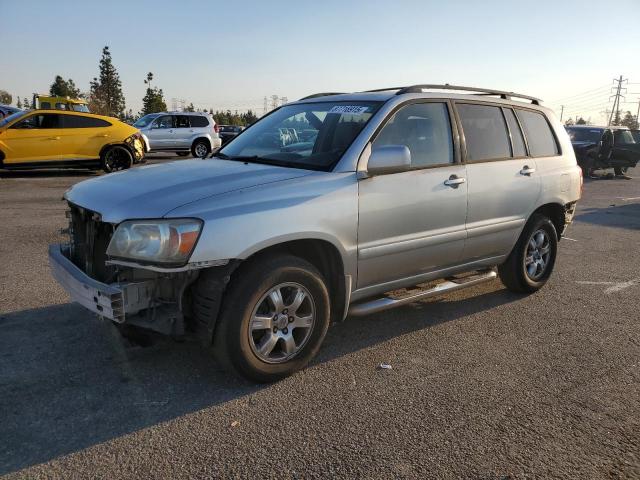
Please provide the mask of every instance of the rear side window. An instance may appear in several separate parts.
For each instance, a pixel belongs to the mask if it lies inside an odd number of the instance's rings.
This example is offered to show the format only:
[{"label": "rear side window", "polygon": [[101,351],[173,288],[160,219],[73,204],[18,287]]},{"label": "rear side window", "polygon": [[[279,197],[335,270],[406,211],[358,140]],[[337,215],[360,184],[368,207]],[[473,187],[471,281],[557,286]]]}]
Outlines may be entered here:
[{"label": "rear side window", "polygon": [[478,161],[510,158],[511,154],[507,130],[504,118],[500,108],[494,106],[470,104],[456,104],[460,116],[466,143],[466,157],[468,161]]},{"label": "rear side window", "polygon": [[72,115],[63,115],[63,128],[90,128],[107,127],[112,125],[104,120],[95,118],[78,116]]},{"label": "rear side window", "polygon": [[525,110],[518,109],[517,114],[523,127],[527,140],[531,157],[535,157],[554,156],[559,154],[558,147],[550,126],[547,120],[541,113]]},{"label": "rear side window", "polygon": [[526,151],[523,136],[521,130],[514,113],[511,109],[503,109],[507,122],[511,136],[513,152],[512,152],[514,157],[522,157],[526,156]]},{"label": "rear side window", "polygon": [[190,119],[191,127],[206,127],[210,124],[209,123],[206,117],[202,116],[190,116]]},{"label": "rear side window", "polygon": [[445,103],[415,103],[401,108],[390,118],[373,143],[372,148],[388,145],[405,145],[411,153],[411,167],[418,168],[453,163],[453,148],[449,114]]},{"label": "rear side window", "polygon": [[[189,123],[189,118],[190,117],[181,115],[176,117],[176,128],[189,128],[190,124]],[[190,125],[193,126],[193,125],[194,124]]]}]

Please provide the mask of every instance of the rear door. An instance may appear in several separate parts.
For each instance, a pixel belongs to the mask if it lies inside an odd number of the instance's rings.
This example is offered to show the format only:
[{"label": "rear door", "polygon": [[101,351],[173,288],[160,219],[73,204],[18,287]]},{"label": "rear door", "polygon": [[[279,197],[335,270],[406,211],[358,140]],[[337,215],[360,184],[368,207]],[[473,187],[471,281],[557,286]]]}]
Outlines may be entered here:
[{"label": "rear door", "polygon": [[162,115],[155,119],[152,123],[150,127],[146,132],[147,139],[149,140],[149,146],[151,150],[158,150],[173,149],[174,141],[174,116],[170,115]]},{"label": "rear door", "polygon": [[466,262],[501,256],[509,252],[515,243],[517,238],[540,194],[541,182],[536,173],[536,161],[527,154],[526,144],[519,122],[512,109],[492,104],[469,102],[456,102],[456,109],[462,128],[463,153],[467,168],[468,188],[467,240],[463,256]]},{"label": "rear door", "polygon": [[61,155],[64,150],[62,143],[62,130],[60,126],[60,115],[55,113],[40,113],[36,112],[27,116],[15,123],[6,130],[2,140],[7,146],[6,157],[3,161],[7,164],[16,164],[38,162],[56,161],[62,159]]},{"label": "rear door", "polygon": [[191,123],[197,123],[197,119],[199,117],[187,115],[177,115],[175,118],[175,131],[173,136],[174,140],[174,148],[187,149],[191,147],[191,138],[193,137],[194,133]]},{"label": "rear door", "polygon": [[457,264],[460,260],[466,236],[465,223],[467,212],[467,199],[466,168],[457,159],[451,119],[451,106],[445,101],[423,101],[403,106],[392,115],[372,143],[372,151],[384,145],[404,145],[409,148],[412,158],[412,167],[410,171],[374,176],[359,181],[358,272],[357,288],[365,288],[396,280],[418,276],[440,268]]},{"label": "rear door", "polygon": [[98,159],[102,146],[110,141],[109,129],[112,125],[110,122],[97,118],[71,114],[61,114],[63,131],[62,135],[66,144],[63,159],[71,160]]}]

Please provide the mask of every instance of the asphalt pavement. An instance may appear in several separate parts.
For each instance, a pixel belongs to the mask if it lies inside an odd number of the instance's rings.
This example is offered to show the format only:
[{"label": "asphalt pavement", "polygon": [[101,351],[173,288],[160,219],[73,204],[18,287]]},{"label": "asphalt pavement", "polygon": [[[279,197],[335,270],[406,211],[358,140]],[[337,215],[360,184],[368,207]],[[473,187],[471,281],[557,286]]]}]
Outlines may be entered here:
[{"label": "asphalt pavement", "polygon": [[[222,372],[208,351],[189,341],[181,343],[161,339],[141,346],[122,339],[112,326],[72,303],[49,274],[46,245],[63,239],[58,230],[67,226],[61,196],[69,186],[94,174],[63,172],[0,173],[0,474],[12,478],[447,478],[496,479],[527,478],[640,478],[640,180],[587,180],[575,221],[562,241],[554,275],[542,291],[528,297],[509,293],[498,281],[371,316],[347,319],[331,328],[319,355],[308,369],[278,383],[259,387]],[[384,362],[392,369],[377,368]]]}]

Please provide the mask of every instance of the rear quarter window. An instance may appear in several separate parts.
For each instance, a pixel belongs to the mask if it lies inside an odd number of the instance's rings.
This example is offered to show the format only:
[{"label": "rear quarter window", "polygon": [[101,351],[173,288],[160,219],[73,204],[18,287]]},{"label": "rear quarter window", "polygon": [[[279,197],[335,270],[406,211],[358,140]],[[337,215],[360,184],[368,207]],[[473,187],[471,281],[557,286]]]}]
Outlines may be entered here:
[{"label": "rear quarter window", "polygon": [[207,118],[203,116],[190,116],[190,121],[191,127],[205,127],[209,126],[209,122]]},{"label": "rear quarter window", "polygon": [[528,144],[530,155],[534,157],[555,156],[559,154],[559,149],[555,137],[545,116],[539,112],[517,109],[517,113],[523,128]]}]

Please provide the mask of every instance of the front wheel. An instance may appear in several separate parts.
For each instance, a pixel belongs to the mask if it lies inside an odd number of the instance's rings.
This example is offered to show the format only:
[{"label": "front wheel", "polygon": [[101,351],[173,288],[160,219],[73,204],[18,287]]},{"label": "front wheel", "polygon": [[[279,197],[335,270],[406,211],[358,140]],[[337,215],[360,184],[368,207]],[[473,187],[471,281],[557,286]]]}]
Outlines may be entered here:
[{"label": "front wheel", "polygon": [[192,153],[194,157],[199,158],[205,158],[210,152],[210,148],[209,143],[205,140],[196,140],[193,144],[192,149]]},{"label": "front wheel", "polygon": [[104,172],[109,173],[120,170],[130,168],[133,163],[133,157],[130,151],[126,148],[122,146],[113,146],[104,151],[101,158]]},{"label": "front wheel", "polygon": [[[248,379],[259,382],[271,382],[289,375],[305,367],[318,351],[328,328],[330,317],[329,295],[322,275],[312,264],[300,258],[288,255],[260,259],[240,267],[236,272],[223,301],[223,306],[214,337],[213,348],[220,363]],[[206,278],[196,288],[196,315],[199,309],[197,305],[206,306],[202,299],[207,297]]]},{"label": "front wheel", "polygon": [[546,217],[536,213],[526,225],[509,257],[506,262],[498,267],[499,274],[503,283],[509,290],[520,293],[531,293],[540,289],[548,280],[554,268],[557,252],[557,234],[553,223]]}]

